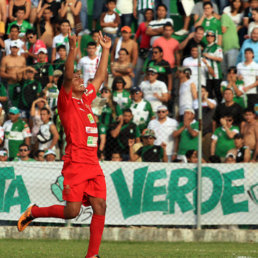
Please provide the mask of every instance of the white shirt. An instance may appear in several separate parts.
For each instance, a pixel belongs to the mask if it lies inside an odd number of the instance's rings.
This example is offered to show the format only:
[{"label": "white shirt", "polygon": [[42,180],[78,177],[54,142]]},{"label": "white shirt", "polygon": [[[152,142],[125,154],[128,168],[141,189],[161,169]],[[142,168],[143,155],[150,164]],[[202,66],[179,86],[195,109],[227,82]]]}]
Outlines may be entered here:
[{"label": "white shirt", "polygon": [[166,149],[167,155],[172,155],[174,148],[174,137],[173,139],[172,134],[176,129],[177,131],[178,123],[175,119],[174,119],[167,117],[166,121],[164,123],[160,123],[157,119],[153,120],[150,121],[148,127],[149,129],[154,130],[156,138],[155,142],[153,143],[156,145],[161,145],[162,143],[163,142],[167,144]]},{"label": "white shirt", "polygon": [[242,12],[237,14],[233,16],[231,12],[231,8],[232,7],[228,6],[223,9],[223,13],[227,14],[232,20],[235,24],[237,26],[241,24],[244,13]]},{"label": "white shirt", "polygon": [[[5,47],[5,51],[6,55],[10,55],[11,54],[10,45],[12,41],[11,39],[7,39],[4,41]],[[18,42],[19,49],[18,54],[18,56],[22,56],[20,55],[24,53],[23,45],[24,47],[24,42],[22,40],[18,39],[16,40],[14,40]]]},{"label": "white shirt", "polygon": [[[53,39],[53,41],[52,48],[56,48],[61,45],[64,45],[66,48],[67,54],[69,51],[69,45],[68,36],[64,37],[63,34],[60,34],[56,36]],[[58,54],[56,50],[56,59],[60,58],[59,54]]]},{"label": "white shirt", "polygon": [[121,13],[122,14],[132,14],[133,12],[133,0],[117,0],[116,7]]},{"label": "white shirt", "polygon": [[99,64],[99,60],[100,58],[98,56],[93,59],[90,59],[87,55],[79,60],[79,62],[77,66],[77,70],[81,70],[82,68],[83,72],[84,84],[86,85],[88,80],[94,78],[96,72]]},{"label": "white shirt", "polygon": [[190,80],[185,81],[185,82],[180,84],[179,95],[179,114],[182,115],[184,114],[185,109],[190,108],[196,109],[196,105],[194,104],[194,100],[192,94],[191,88],[192,80],[188,79]]},{"label": "white shirt", "polygon": [[157,80],[155,82],[151,84],[149,81],[143,81],[139,86],[141,89],[144,95],[144,99],[148,100],[151,104],[153,111],[156,112],[158,107],[158,106],[162,105],[162,102],[155,97],[154,96],[153,94],[156,93],[160,96],[163,94],[168,92],[166,84],[164,82]]},{"label": "white shirt", "polygon": [[[110,15],[107,12],[106,15],[104,17],[104,22],[107,23],[114,22],[116,18],[116,14],[114,13]],[[103,30],[105,33],[115,34],[117,32],[118,28],[119,27],[104,27]]]},{"label": "white shirt", "polygon": [[3,142],[4,138],[4,129],[1,125],[0,127],[0,138]]},{"label": "white shirt", "polygon": [[[237,66],[237,72],[238,74],[243,76],[243,79],[245,87],[250,85],[256,81],[256,77],[258,76],[258,64],[254,61],[248,65],[244,65],[246,64],[243,62],[239,63]],[[253,88],[247,91],[247,94],[256,94],[256,87]]]},{"label": "white shirt", "polygon": [[[181,64],[185,67],[189,67],[191,70],[192,72],[191,79],[195,84],[197,88],[198,84],[198,58],[188,57],[183,60],[183,64]],[[208,70],[206,66],[202,60],[201,63],[201,85],[206,86],[206,71]]]}]

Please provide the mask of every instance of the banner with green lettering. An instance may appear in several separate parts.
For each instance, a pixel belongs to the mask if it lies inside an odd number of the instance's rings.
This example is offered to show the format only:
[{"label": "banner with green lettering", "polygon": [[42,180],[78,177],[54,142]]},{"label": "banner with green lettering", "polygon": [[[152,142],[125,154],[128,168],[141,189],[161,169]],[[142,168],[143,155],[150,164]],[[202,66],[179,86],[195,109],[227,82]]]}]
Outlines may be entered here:
[{"label": "banner with green lettering", "polygon": [[[101,165],[106,178],[107,188],[107,208],[106,225],[196,225],[197,168],[194,164],[116,162],[103,162]],[[258,224],[258,166],[254,164],[242,164],[204,164],[202,170],[202,216],[201,220],[203,225],[236,224]],[[0,220],[17,220],[22,212],[31,205],[48,206],[55,204],[66,205],[62,198],[63,178],[61,174],[62,162],[1,162],[0,167]],[[91,207],[82,207],[79,216],[71,222],[75,223],[86,224],[90,223],[92,212]],[[41,222],[65,222],[62,220],[53,218],[36,219]]]}]

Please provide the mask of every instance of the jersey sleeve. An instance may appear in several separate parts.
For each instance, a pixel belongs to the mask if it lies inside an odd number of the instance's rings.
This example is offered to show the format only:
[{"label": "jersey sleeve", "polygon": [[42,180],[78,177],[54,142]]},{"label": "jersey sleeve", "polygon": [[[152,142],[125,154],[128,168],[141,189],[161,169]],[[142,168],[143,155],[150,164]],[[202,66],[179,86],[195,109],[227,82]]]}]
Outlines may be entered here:
[{"label": "jersey sleeve", "polygon": [[140,147],[135,154],[141,157],[143,148],[144,147]]},{"label": "jersey sleeve", "polygon": [[168,93],[168,90],[166,85],[163,81],[162,83],[162,87],[161,91],[162,89],[162,93]]},{"label": "jersey sleeve", "polygon": [[87,98],[86,99],[86,100],[90,105],[92,102],[96,97],[96,92],[95,87],[91,84],[89,84],[86,89],[85,95],[84,93],[83,95],[83,99]]}]

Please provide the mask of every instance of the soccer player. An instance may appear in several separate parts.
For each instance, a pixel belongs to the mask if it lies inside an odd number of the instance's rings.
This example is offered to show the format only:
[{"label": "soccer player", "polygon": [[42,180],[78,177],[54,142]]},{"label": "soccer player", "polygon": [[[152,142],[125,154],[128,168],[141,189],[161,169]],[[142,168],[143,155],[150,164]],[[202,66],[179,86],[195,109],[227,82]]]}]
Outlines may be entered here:
[{"label": "soccer player", "polygon": [[35,205],[28,208],[18,221],[18,230],[23,231],[33,219],[41,217],[51,217],[67,219],[75,218],[79,214],[82,203],[85,206],[92,205],[93,213],[90,228],[90,238],[88,250],[86,258],[94,257],[98,257],[98,252],[104,227],[106,204],[106,189],[105,178],[97,157],[97,143],[98,137],[97,126],[90,105],[104,80],[107,68],[109,51],[111,44],[110,38],[102,36],[101,31],[99,34],[100,43],[103,49],[100,63],[92,83],[87,85],[87,89],[84,86],[83,80],[77,73],[73,73],[76,43],[76,36],[69,33],[69,44],[70,48],[67,60],[65,66],[65,73],[64,82],[59,94],[58,103],[58,109],[61,121],[65,131],[67,143],[62,173],[64,177],[64,183],[63,198],[66,202],[66,206],[56,205],[41,208]]}]

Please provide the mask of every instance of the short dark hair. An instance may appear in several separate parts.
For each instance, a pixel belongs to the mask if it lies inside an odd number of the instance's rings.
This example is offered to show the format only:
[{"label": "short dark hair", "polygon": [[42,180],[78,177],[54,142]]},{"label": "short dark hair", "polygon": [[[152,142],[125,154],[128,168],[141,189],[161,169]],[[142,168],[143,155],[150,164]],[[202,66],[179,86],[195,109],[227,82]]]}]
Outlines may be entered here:
[{"label": "short dark hair", "polygon": [[30,150],[30,146],[28,144],[24,143],[23,143],[19,145],[19,148],[23,147],[27,147],[28,150]]},{"label": "short dark hair", "polygon": [[15,14],[19,11],[23,11],[26,12],[25,6],[18,6],[16,11]]},{"label": "short dark hair", "polygon": [[10,29],[10,31],[15,28],[16,29],[19,31],[19,26],[15,24],[13,24]]},{"label": "short dark hair", "polygon": [[98,33],[100,32],[96,30],[94,30],[91,32],[91,36],[93,36],[93,34]]},{"label": "short dark hair", "polygon": [[65,45],[59,45],[57,48],[57,52],[61,49],[67,50],[66,49]]},{"label": "short dark hair", "polygon": [[121,48],[118,53],[120,53],[120,51],[125,51],[128,56],[129,54],[129,53],[127,49],[125,48]]},{"label": "short dark hair", "polygon": [[231,88],[227,88],[224,90],[224,94],[226,91],[231,91],[233,94],[233,90]]},{"label": "short dark hair", "polygon": [[61,20],[59,24],[62,25],[64,23],[68,23],[70,26],[70,21],[68,19],[64,19],[62,20]]},{"label": "short dark hair", "polygon": [[210,5],[213,9],[213,5],[210,1],[208,2],[204,2],[203,4],[203,8],[208,5]]},{"label": "short dark hair", "polygon": [[204,26],[198,26],[195,28],[195,32],[197,32],[199,30],[205,31],[203,27]]},{"label": "short dark hair", "polygon": [[109,2],[113,2],[116,3],[116,0],[107,0],[106,3],[107,5]]},{"label": "short dark hair", "polygon": [[96,47],[97,45],[98,44],[94,41],[92,41],[87,44],[87,48],[91,46],[92,46]]},{"label": "short dark hair", "polygon": [[122,82],[123,84],[123,88],[126,84],[126,83],[124,79],[122,79],[124,78],[120,76],[116,76],[113,81],[112,86],[112,91],[115,91],[116,89],[116,85],[118,82]]},{"label": "short dark hair", "polygon": [[158,4],[156,8],[157,11],[159,7],[164,7],[166,11],[168,11],[167,6],[164,4]]},{"label": "short dark hair", "polygon": [[189,159],[190,159],[193,154],[196,150],[192,149],[190,150],[188,150],[185,155],[186,155],[186,158]]},{"label": "short dark hair", "polygon": [[154,49],[158,49],[159,51],[159,52],[163,53],[163,49],[159,46],[155,46],[155,47],[152,48]]},{"label": "short dark hair", "polygon": [[228,68],[228,73],[233,70],[235,74],[237,73],[237,69],[236,66],[232,66]]},{"label": "short dark hair", "polygon": [[252,52],[254,55],[254,52],[252,48],[246,48],[244,51],[244,53],[248,52]]},{"label": "short dark hair", "polygon": [[123,110],[123,114],[128,112],[129,113],[133,114],[132,113],[132,110],[129,108],[127,108]]},{"label": "short dark hair", "polygon": [[234,139],[243,139],[244,138],[242,134],[238,133],[234,135]]},{"label": "short dark hair", "polygon": [[40,112],[43,111],[47,111],[48,114],[50,114],[50,110],[48,108],[44,107],[42,108],[41,108]]},{"label": "short dark hair", "polygon": [[39,153],[43,152],[44,153],[46,152],[43,150],[37,150],[34,156],[37,157],[39,157]]},{"label": "short dark hair", "polygon": [[253,108],[249,107],[248,107],[244,109],[244,113],[249,112],[253,112],[251,113],[255,114],[255,112]]},{"label": "short dark hair", "polygon": [[36,35],[36,32],[32,29],[28,29],[26,32],[26,36],[31,34]]},{"label": "short dark hair", "polygon": [[209,157],[209,161],[212,163],[221,163],[221,161],[220,157],[216,155],[213,155]]},{"label": "short dark hair", "polygon": [[167,27],[172,27],[170,28],[174,29],[173,25],[169,22],[167,22],[164,26],[163,24],[163,29],[165,29]]}]

